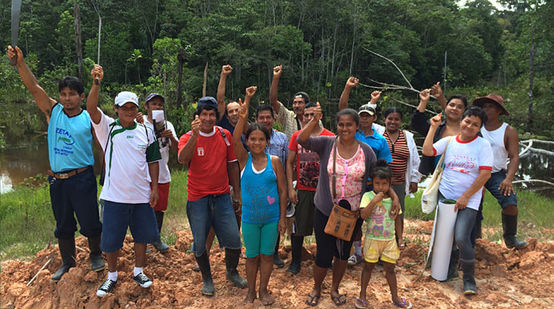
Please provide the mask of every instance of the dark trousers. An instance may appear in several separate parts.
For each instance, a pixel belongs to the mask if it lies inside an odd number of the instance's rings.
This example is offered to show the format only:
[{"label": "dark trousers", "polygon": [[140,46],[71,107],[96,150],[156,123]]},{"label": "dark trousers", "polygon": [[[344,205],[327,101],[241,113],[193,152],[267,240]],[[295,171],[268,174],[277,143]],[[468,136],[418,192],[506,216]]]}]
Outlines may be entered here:
[{"label": "dark trousers", "polygon": [[97,199],[97,184],[92,167],[84,171],[67,179],[57,179],[52,176],[48,176],[52,208],[56,222],[56,227],[54,233],[56,238],[66,239],[73,238],[77,227],[76,216],[80,226],[80,233],[87,237],[93,237],[101,235],[102,227],[99,218]]}]

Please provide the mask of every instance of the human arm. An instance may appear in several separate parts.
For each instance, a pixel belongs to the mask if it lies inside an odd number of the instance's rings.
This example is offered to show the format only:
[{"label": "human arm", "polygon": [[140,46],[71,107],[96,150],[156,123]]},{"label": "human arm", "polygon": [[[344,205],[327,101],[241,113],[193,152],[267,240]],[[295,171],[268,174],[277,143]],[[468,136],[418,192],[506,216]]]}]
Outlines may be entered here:
[{"label": "human arm", "polygon": [[87,110],[93,123],[97,124],[101,121],[102,113],[97,109],[98,103],[98,99],[100,84],[103,78],[103,68],[99,65],[95,64],[91,72],[91,76],[93,81],[89,94],[87,98]]},{"label": "human arm", "polygon": [[240,166],[245,166],[246,162],[248,158],[248,153],[244,147],[241,138],[243,131],[239,128],[246,128],[246,126],[248,115],[250,101],[253,96],[257,90],[257,86],[251,86],[246,89],[245,102],[244,100],[244,104],[240,98],[238,102],[240,106],[239,113],[239,119],[233,133],[233,145],[234,151],[236,156],[239,161]]},{"label": "human arm", "polygon": [[280,217],[278,225],[279,231],[280,233],[284,233],[286,229],[285,219],[285,215],[288,202],[285,174],[284,173],[281,160],[276,156],[270,156],[273,169],[277,179],[278,194],[279,194]]},{"label": "human arm", "polygon": [[373,211],[375,206],[380,202],[382,201],[384,197],[384,192],[380,192],[376,194],[375,195],[368,205],[364,207],[360,210],[360,218],[365,219],[369,217]]},{"label": "human arm", "polygon": [[233,193],[231,197],[232,199],[233,206],[235,213],[239,214],[241,211],[242,202],[241,198],[240,175],[240,169],[238,161],[227,162],[227,169],[229,180],[229,182],[233,189]]},{"label": "human arm", "polygon": [[232,67],[228,64],[222,66],[222,68],[218,85],[216,98],[218,103],[218,109],[219,117],[218,121],[220,121],[223,117],[225,113],[226,109],[225,102],[226,80],[228,75],[232,72]]},{"label": "human arm", "polygon": [[56,101],[48,96],[44,89],[39,85],[37,80],[27,65],[24,59],[23,54],[19,47],[15,46],[15,50],[12,46],[8,46],[7,51],[7,55],[10,60],[16,59],[16,66],[21,79],[26,87],[32,95],[36,103],[39,108],[45,115],[49,119],[51,112],[52,107],[56,104]]},{"label": "human arm", "polygon": [[275,114],[279,114],[280,110],[280,104],[278,101],[278,85],[282,72],[282,65],[278,65],[273,68],[273,77],[271,86],[270,91],[270,103],[272,107],[274,110]]},{"label": "human arm", "polygon": [[510,161],[507,168],[506,178],[500,183],[499,190],[506,196],[515,193],[514,191],[512,182],[517,171],[519,166],[519,140],[517,131],[513,127],[509,126],[506,129],[504,144],[507,150]]},{"label": "human arm", "polygon": [[430,98],[430,95],[431,89],[423,89],[419,94],[420,101],[416,109],[421,113],[424,113]]},{"label": "human arm", "polygon": [[430,123],[430,127],[424,142],[422,149],[422,154],[426,156],[435,156],[435,155],[433,147],[433,139],[436,131],[441,121],[441,114],[438,114],[431,118]]},{"label": "human arm", "polygon": [[170,122],[167,121],[166,124],[166,130],[165,130],[161,133],[161,137],[170,139],[170,150],[173,151],[177,151],[178,149],[178,142],[175,130],[173,126]]},{"label": "human arm", "polygon": [[445,109],[447,104],[447,100],[443,93],[442,89],[440,86],[440,82],[438,82],[432,86],[430,94],[436,98],[439,102],[442,110],[444,110]]},{"label": "human arm", "polygon": [[475,180],[467,190],[456,200],[455,211],[460,210],[466,208],[468,202],[470,197],[478,191],[482,189],[482,188],[491,176],[491,169],[480,169],[479,174]]},{"label": "human arm", "polygon": [[371,93],[370,105],[371,104],[376,105],[377,103],[380,98],[382,92],[377,90],[376,90]]},{"label": "human arm", "polygon": [[349,77],[341,94],[339,101],[339,111],[343,109],[347,108],[348,104],[349,97],[351,90],[357,86],[359,82],[359,79],[352,76],[350,77]]},{"label": "human arm", "polygon": [[154,208],[157,204],[159,198],[158,191],[158,187],[159,167],[159,163],[160,162],[157,161],[153,162],[149,162],[148,165],[149,172],[151,179],[151,186],[152,184],[150,199],[150,204],[151,208]]},{"label": "human arm", "polygon": [[297,138],[298,143],[302,144],[303,143],[310,137],[314,129],[315,129],[319,126],[319,122],[322,117],[322,113],[321,108],[319,102],[317,102],[317,106],[315,109],[314,116],[307,125],[303,128],[302,129]]},{"label": "human arm", "polygon": [[296,151],[294,150],[289,149],[289,152],[286,163],[286,173],[288,189],[288,193],[290,201],[294,204],[298,204],[298,196],[296,191],[293,185],[293,180],[294,166],[296,158]]},{"label": "human arm", "polygon": [[[196,145],[197,139],[199,134],[200,122],[197,114],[191,124],[192,133],[190,137],[186,142],[186,144],[179,150],[178,155],[178,162],[188,167],[191,159],[192,159]],[[183,139],[183,137],[180,138]]]}]

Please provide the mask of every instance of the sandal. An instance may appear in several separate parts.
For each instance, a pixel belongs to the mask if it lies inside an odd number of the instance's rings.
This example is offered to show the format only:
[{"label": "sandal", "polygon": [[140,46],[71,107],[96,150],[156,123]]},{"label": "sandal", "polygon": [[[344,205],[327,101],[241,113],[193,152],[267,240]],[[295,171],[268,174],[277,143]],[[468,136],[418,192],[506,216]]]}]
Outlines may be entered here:
[{"label": "sandal", "polygon": [[313,307],[313,306],[317,306],[319,302],[321,295],[311,295],[309,294],[307,295],[309,299],[305,301],[306,304]]},{"label": "sandal", "polygon": [[395,306],[402,308],[412,308],[412,304],[407,298],[403,297],[401,297],[401,302],[399,303],[394,303]]},{"label": "sandal", "polygon": [[345,304],[346,302],[346,295],[344,294],[338,294],[334,296],[331,293],[331,298],[333,302],[336,306],[340,306]]},{"label": "sandal", "polygon": [[355,303],[355,307],[359,309],[364,309],[368,308],[369,303],[368,301],[361,298],[360,297],[356,297]]}]

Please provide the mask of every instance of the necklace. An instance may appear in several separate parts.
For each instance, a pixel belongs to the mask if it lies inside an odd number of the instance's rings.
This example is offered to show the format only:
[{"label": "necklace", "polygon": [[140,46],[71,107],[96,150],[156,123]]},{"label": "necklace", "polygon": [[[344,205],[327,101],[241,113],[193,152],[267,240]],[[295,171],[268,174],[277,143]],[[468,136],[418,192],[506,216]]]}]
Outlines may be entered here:
[{"label": "necklace", "polygon": [[399,130],[396,137],[395,141],[393,142],[390,137],[392,134],[389,133],[389,131],[386,131],[386,136],[388,140],[390,145],[391,145],[391,154],[395,152],[395,147],[394,149],[395,144],[398,140],[400,136],[400,130]]}]

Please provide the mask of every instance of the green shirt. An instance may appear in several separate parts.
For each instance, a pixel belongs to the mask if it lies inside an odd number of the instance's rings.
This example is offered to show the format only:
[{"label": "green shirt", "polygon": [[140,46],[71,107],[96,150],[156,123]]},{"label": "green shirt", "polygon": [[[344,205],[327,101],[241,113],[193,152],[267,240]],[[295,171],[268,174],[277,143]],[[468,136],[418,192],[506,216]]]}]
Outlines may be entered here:
[{"label": "green shirt", "polygon": [[[367,222],[367,229],[365,235],[366,238],[378,240],[391,240],[395,239],[395,220],[391,218],[390,213],[392,206],[392,198],[385,198],[375,206],[372,213],[365,221]],[[363,208],[368,206],[370,202],[376,195],[372,190],[363,194],[360,207]]]}]

